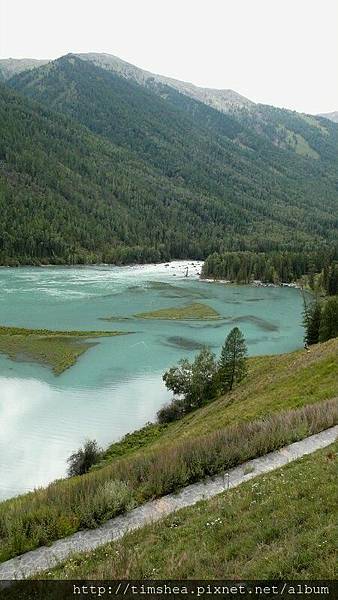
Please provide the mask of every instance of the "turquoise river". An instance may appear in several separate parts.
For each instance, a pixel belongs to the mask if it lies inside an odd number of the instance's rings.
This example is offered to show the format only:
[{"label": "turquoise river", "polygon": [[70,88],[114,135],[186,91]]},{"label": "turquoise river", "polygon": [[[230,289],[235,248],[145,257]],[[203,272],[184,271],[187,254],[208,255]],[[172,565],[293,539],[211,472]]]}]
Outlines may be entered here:
[{"label": "turquoise river", "polygon": [[[103,446],[154,419],[158,408],[170,398],[162,382],[162,372],[184,356],[191,357],[205,344],[217,354],[229,330],[236,325],[243,329],[250,355],[288,352],[302,346],[303,330],[301,325],[302,301],[299,291],[291,288],[240,286],[202,281],[198,277],[201,267],[199,263],[174,262],[167,265],[153,265],[129,267],[84,267],[0,268],[0,325],[69,330],[117,330],[133,332],[128,335],[101,339],[82,356],[74,366],[56,377],[49,368],[35,363],[15,362],[0,353],[0,498],[10,497],[42,485],[66,474],[66,458],[88,438],[95,438]],[[209,305],[222,316],[218,321],[177,321],[126,319],[136,313],[170,307],[178,307],[197,302]],[[101,321],[101,318],[121,317],[115,321]],[[190,268],[185,278],[187,264]]]}]

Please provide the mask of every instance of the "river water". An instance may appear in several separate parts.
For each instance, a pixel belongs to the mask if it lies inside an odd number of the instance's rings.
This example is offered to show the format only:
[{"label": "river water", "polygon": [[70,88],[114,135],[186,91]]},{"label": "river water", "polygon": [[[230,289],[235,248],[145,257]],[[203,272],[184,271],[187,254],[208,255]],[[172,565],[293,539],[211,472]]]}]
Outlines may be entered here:
[{"label": "river water", "polygon": [[[0,324],[64,330],[113,330],[130,331],[130,335],[101,339],[80,358],[75,366],[56,377],[49,368],[35,363],[15,362],[0,354],[0,498],[6,498],[40,486],[65,475],[67,457],[88,438],[95,438],[103,446],[154,419],[158,408],[170,398],[161,380],[163,371],[184,356],[191,357],[204,345],[209,345],[217,354],[229,330],[236,325],[244,332],[250,355],[288,352],[302,346],[303,330],[301,324],[302,301],[299,290],[275,287],[234,286],[220,283],[210,283],[199,280],[200,264],[176,262],[168,265],[151,265],[132,267],[91,267],[63,268],[59,267],[0,269]],[[218,321],[168,321],[131,319],[108,321],[100,320],[109,317],[132,317],[135,313],[162,308],[183,306],[193,302],[205,303],[218,311],[222,318]],[[185,278],[186,264],[189,264],[189,276]]]}]

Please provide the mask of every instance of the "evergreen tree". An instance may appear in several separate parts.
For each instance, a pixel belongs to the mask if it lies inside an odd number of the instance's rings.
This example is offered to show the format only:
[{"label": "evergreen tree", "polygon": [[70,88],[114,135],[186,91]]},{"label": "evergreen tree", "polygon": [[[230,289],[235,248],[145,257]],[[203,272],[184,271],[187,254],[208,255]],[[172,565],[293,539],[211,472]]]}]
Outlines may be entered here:
[{"label": "evergreen tree", "polygon": [[239,328],[235,327],[231,331],[227,337],[222,348],[219,364],[219,375],[220,387],[222,392],[231,391],[234,385],[242,380],[246,374],[246,361],[247,349],[244,337]]},{"label": "evergreen tree", "polygon": [[331,266],[328,277],[327,286],[327,291],[328,295],[334,295],[338,294],[338,265],[337,263],[332,265]]},{"label": "evergreen tree", "polygon": [[323,306],[320,324],[319,335],[319,341],[323,342],[335,337],[338,337],[338,296],[334,296],[327,299]]},{"label": "evergreen tree", "polygon": [[319,333],[321,321],[321,315],[322,311],[320,303],[317,301],[307,309],[306,319],[304,319],[305,329],[305,342],[309,345],[315,344],[319,342]]}]

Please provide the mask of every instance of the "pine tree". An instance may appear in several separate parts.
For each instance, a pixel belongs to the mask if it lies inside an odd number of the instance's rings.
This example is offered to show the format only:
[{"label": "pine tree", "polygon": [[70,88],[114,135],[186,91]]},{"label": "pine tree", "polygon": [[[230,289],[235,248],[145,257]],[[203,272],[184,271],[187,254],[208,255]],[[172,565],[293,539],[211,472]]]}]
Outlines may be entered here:
[{"label": "pine tree", "polygon": [[242,380],[246,374],[246,361],[247,349],[244,337],[239,328],[235,327],[231,331],[227,337],[222,348],[219,364],[219,373],[220,389],[222,392],[231,391],[234,385]]},{"label": "pine tree", "polygon": [[322,312],[319,333],[319,341],[323,342],[338,336],[338,296],[334,296],[328,298],[324,304]]},{"label": "pine tree", "polygon": [[327,284],[327,289],[328,295],[336,295],[338,292],[338,264],[333,264],[330,269]]},{"label": "pine tree", "polygon": [[322,309],[320,303],[317,301],[308,308],[307,317],[306,321],[304,321],[305,325],[305,342],[309,345],[315,344],[319,342],[319,332],[320,328],[321,320]]}]

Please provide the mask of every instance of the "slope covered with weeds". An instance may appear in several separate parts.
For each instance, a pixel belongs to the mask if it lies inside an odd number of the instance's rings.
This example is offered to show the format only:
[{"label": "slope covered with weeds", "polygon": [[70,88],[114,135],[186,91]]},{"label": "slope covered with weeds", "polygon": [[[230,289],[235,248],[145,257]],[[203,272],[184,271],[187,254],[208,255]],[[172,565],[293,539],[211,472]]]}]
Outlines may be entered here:
[{"label": "slope covered with weeds", "polygon": [[112,444],[107,450],[99,466],[107,464],[116,458],[134,453],[174,444],[183,439],[198,437],[232,424],[263,418],[279,411],[296,408],[322,400],[338,397],[338,338],[311,347],[310,351],[300,350],[282,355],[252,357],[248,361],[248,374],[245,380],[230,393],[219,398],[176,422],[165,425],[151,424],[126,436],[119,442]]},{"label": "slope covered with weeds", "polygon": [[62,537],[83,528],[94,527],[112,517],[148,500],[176,490],[188,484],[230,468],[256,457],[335,425],[338,420],[338,403],[332,400],[311,405],[295,410],[280,412],[266,419],[232,425],[200,437],[183,440],[174,445],[155,449],[151,452],[119,459],[107,466],[82,476],[56,482],[43,489],[5,502],[0,505],[0,559],[4,560]]},{"label": "slope covered with weeds", "polygon": [[92,552],[73,557],[50,573],[42,575],[44,579],[184,579],[188,578],[207,579],[237,579],[241,580],[262,579],[272,580],[317,579],[334,579],[336,568],[335,556],[336,490],[336,456],[338,443],[307,456],[271,473],[260,476],[236,488],[207,501],[201,502],[194,507],[183,509],[157,523],[128,534],[118,541],[102,547]]}]

